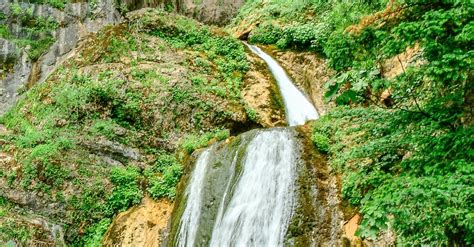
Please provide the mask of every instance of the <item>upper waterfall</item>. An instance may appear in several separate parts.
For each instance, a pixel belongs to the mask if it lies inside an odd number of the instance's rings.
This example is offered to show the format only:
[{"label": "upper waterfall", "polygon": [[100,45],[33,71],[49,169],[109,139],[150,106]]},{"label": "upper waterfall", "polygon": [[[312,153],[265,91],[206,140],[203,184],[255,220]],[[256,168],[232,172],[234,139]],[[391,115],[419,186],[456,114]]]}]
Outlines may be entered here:
[{"label": "upper waterfall", "polygon": [[253,53],[257,55],[265,61],[278,84],[285,106],[287,122],[288,122],[289,126],[295,126],[304,124],[307,120],[313,120],[319,117],[317,110],[313,105],[297,87],[293,83],[283,68],[279,65],[277,61],[260,49],[259,47],[245,43]]}]

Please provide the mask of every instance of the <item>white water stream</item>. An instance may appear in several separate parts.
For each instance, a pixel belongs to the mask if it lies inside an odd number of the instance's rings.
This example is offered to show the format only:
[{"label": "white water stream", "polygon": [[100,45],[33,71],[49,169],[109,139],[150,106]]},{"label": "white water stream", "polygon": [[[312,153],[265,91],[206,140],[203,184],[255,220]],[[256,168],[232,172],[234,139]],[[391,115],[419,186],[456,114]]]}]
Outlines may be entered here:
[{"label": "white water stream", "polygon": [[296,163],[295,144],[289,131],[284,129],[276,129],[268,131],[263,131],[255,136],[248,146],[246,156],[243,162],[243,169],[240,179],[237,184],[232,198],[227,206],[219,208],[218,218],[215,223],[210,245],[215,247],[228,246],[281,246],[291,217],[294,197],[294,179],[296,175]]},{"label": "white water stream", "polygon": [[[212,220],[203,221],[202,210],[210,210],[208,205],[204,206],[203,197],[205,192],[203,189],[207,174],[217,165],[210,163],[210,157],[217,154],[215,148],[210,148],[200,154],[197,161],[186,190],[186,205],[180,220],[175,246],[211,246],[215,247],[238,246],[272,247],[283,246],[289,223],[292,217],[295,199],[295,183],[297,176],[297,159],[299,155],[294,133],[290,128],[275,128],[274,129],[257,131],[248,143],[242,142],[238,148],[245,148],[245,156],[238,162],[238,151],[228,169],[232,175],[226,184],[212,184],[212,186],[225,186],[224,192],[218,199],[217,213]],[[279,86],[285,104],[287,119],[290,126],[300,125],[309,120],[318,118],[318,114],[315,108],[304,95],[294,86],[282,67],[271,57],[255,46],[247,45],[250,49],[267,63]],[[213,227],[208,230],[202,230],[201,225],[213,221]],[[204,240],[197,240],[198,231],[209,231],[203,234]]]},{"label": "white water stream", "polygon": [[317,119],[319,117],[316,109],[300,90],[294,85],[289,77],[285,71],[278,63],[278,62],[269,55],[262,51],[259,47],[252,45],[246,43],[250,50],[261,58],[266,62],[270,69],[270,70],[278,84],[285,106],[286,113],[287,119],[289,126],[295,126],[304,124],[306,121],[311,120]]}]

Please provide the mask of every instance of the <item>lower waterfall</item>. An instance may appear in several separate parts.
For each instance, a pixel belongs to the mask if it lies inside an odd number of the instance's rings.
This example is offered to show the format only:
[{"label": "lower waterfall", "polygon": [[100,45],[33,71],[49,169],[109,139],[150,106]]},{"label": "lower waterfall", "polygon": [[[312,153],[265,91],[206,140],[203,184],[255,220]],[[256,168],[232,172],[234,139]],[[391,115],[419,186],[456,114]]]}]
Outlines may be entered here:
[{"label": "lower waterfall", "polygon": [[[285,245],[285,238],[295,209],[296,193],[296,183],[298,176],[298,164],[300,151],[296,136],[296,131],[292,127],[263,130],[253,130],[225,142],[215,144],[200,153],[190,177],[178,208],[177,217],[180,221],[172,226],[171,235],[168,246],[212,246],[216,247],[233,246],[244,246],[273,247]],[[285,105],[287,119],[290,126],[303,125],[306,121],[318,118],[317,111],[307,98],[293,85],[283,69],[272,58],[257,47],[246,44],[251,51],[260,56],[268,65],[279,86]]]},{"label": "lower waterfall", "polygon": [[294,195],[294,186],[296,170],[295,144],[289,131],[285,129],[274,129],[257,133],[247,147],[246,154],[242,164],[242,170],[239,180],[235,186],[229,186],[229,189],[234,187],[233,196],[227,204],[225,201],[228,190],[224,195],[214,226],[210,246],[278,246],[282,245],[288,224],[291,217]]}]

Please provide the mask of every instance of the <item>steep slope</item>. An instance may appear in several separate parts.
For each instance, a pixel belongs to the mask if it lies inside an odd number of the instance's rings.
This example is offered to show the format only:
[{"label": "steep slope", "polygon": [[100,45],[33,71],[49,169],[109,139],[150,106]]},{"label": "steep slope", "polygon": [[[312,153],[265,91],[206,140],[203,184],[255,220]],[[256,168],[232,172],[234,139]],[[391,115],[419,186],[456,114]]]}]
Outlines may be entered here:
[{"label": "steep slope", "polygon": [[[258,125],[260,110],[271,112],[261,115],[271,115],[278,112],[269,101],[264,108],[253,110],[244,100],[241,93],[249,67],[243,44],[218,29],[208,27],[181,16],[151,9],[144,9],[127,14],[128,22],[103,29],[100,33],[87,38],[70,58],[43,83],[33,87],[0,121],[7,129],[0,131],[1,155],[0,193],[2,200],[0,206],[3,217],[0,221],[0,242],[12,239],[24,244],[62,242],[73,243],[78,245],[100,243],[102,237],[115,214],[139,203],[145,194],[155,198],[174,198],[176,185],[182,173],[182,162],[191,151]],[[283,118],[279,117],[267,120],[266,124],[273,126]],[[271,80],[261,79],[261,83],[271,83]],[[266,86],[262,91],[272,89]]]}]

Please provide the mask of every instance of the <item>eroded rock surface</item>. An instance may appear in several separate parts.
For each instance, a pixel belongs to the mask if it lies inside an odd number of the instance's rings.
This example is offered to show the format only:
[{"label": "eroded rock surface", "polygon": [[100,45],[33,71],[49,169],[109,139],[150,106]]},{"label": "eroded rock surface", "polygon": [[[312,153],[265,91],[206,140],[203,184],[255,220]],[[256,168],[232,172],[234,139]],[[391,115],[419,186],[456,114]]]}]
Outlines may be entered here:
[{"label": "eroded rock surface", "polygon": [[178,12],[182,13],[190,17],[192,17],[205,23],[221,25],[225,24],[233,18],[237,13],[239,9],[246,2],[243,0],[203,0],[199,1],[193,0],[177,0],[177,6]]},{"label": "eroded rock surface", "polygon": [[253,54],[249,52],[248,55],[248,59],[250,62],[250,69],[244,79],[244,87],[242,91],[242,96],[250,107],[255,110],[258,115],[258,123],[265,127],[285,126],[284,106],[275,81],[274,80],[264,61]]},{"label": "eroded rock surface", "polygon": [[228,23],[231,19],[237,15],[239,8],[246,2],[242,0],[167,0],[119,0],[118,2],[122,9],[131,10],[136,10],[147,7],[156,8],[163,8],[168,11],[174,11],[200,21],[207,24],[213,24],[222,26]]},{"label": "eroded rock surface", "polygon": [[125,212],[121,213],[117,216],[108,230],[104,238],[103,243],[104,246],[136,246],[159,247],[162,239],[163,239],[173,207],[173,203],[167,200],[154,201],[153,199],[148,198],[144,198],[141,204],[132,208]]}]

